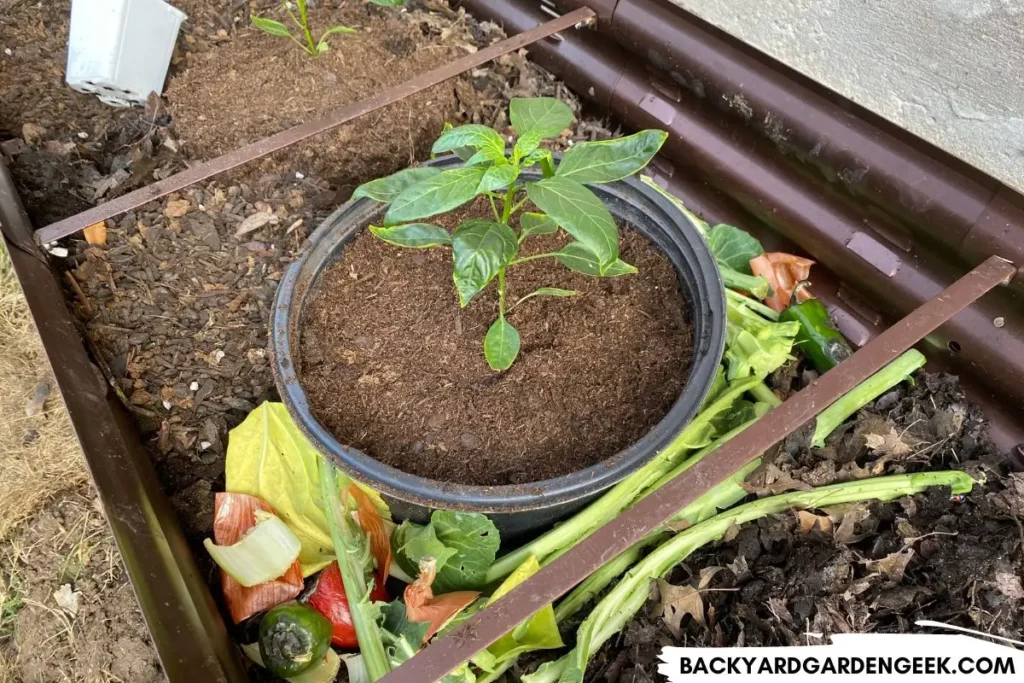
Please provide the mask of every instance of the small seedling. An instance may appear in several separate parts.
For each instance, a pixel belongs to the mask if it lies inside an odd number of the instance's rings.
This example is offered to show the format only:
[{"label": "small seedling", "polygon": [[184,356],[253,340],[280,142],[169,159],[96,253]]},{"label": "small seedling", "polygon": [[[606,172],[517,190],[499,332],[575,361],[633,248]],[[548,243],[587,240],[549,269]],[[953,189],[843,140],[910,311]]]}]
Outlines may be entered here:
[{"label": "small seedling", "polygon": [[[483,339],[484,355],[491,368],[498,371],[510,368],[520,350],[520,334],[506,318],[508,311],[536,296],[574,296],[575,291],[543,287],[508,305],[506,298],[506,271],[512,267],[535,259],[554,258],[572,270],[601,278],[637,273],[637,268],[619,259],[619,234],[616,222],[597,196],[586,185],[618,181],[643,169],[668,137],[664,131],[648,130],[614,140],[579,143],[567,151],[556,168],[551,151],[539,145],[543,139],[557,136],[573,122],[570,108],[555,98],[529,98],[510,101],[510,121],[519,137],[508,155],[502,137],[490,127],[474,124],[446,128],[431,148],[433,153],[453,152],[465,162],[461,167],[445,170],[431,167],[411,168],[360,186],[353,195],[389,204],[382,226],[369,226],[372,234],[393,245],[412,248],[451,247],[453,254],[453,276],[461,307],[465,307],[496,278],[498,291],[498,316]],[[474,218],[463,222],[452,232],[422,220],[448,212],[481,195],[489,199],[494,219]],[[559,250],[517,258],[521,244],[530,236],[556,233],[561,228],[575,239]],[[522,169],[538,165],[543,177],[536,181],[517,183]],[[509,222],[529,201],[544,213],[525,212],[520,216],[518,234]]]},{"label": "small seedling", "polygon": [[[308,54],[315,57],[329,50],[327,38],[333,34],[341,33],[348,34],[358,33],[355,29],[341,25],[330,27],[322,34],[319,40],[314,41],[312,32],[309,25],[307,0],[294,0],[294,4],[289,0],[282,0],[282,7],[301,34],[301,38],[292,33],[286,24],[269,18],[253,16],[251,20],[256,27],[269,34],[289,38],[302,48]],[[385,6],[398,6],[403,4],[405,0],[368,0],[374,4]],[[298,9],[298,15],[295,14],[294,9]]]}]

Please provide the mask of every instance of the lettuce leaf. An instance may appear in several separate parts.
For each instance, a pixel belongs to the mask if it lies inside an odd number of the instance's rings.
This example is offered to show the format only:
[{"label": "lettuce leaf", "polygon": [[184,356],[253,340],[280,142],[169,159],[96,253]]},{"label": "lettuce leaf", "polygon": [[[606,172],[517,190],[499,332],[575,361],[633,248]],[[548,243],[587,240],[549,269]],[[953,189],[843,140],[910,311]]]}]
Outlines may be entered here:
[{"label": "lettuce leaf", "polygon": [[491,520],[482,514],[440,510],[433,512],[430,523],[424,527],[405,520],[395,531],[392,538],[392,545],[396,560],[401,568],[412,577],[417,574],[420,559],[432,556],[437,563],[437,574],[433,584],[436,593],[440,594],[458,590],[482,590],[485,586],[485,574],[494,562],[500,542],[499,532]]}]

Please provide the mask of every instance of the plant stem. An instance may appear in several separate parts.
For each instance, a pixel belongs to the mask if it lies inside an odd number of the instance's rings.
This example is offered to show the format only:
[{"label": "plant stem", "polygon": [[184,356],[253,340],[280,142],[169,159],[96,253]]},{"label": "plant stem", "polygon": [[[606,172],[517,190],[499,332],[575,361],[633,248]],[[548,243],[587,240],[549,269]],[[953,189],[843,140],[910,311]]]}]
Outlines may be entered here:
[{"label": "plant stem", "polygon": [[505,297],[506,293],[505,282],[505,273],[506,267],[502,267],[498,272],[498,293],[499,297],[498,306],[500,319],[504,319],[505,315]]},{"label": "plant stem", "polygon": [[501,218],[496,206],[494,199],[494,193],[487,193],[488,198],[490,203],[495,220],[500,222]]},{"label": "plant stem", "polygon": [[718,264],[724,285],[728,289],[738,289],[750,292],[756,297],[760,299],[767,296],[770,286],[767,280],[760,276],[749,275],[726,267]]},{"label": "plant stem", "polygon": [[728,299],[747,307],[752,310],[773,321],[778,321],[780,314],[758,300],[743,295],[730,289],[726,288],[725,292]]},{"label": "plant stem", "polygon": [[761,499],[724,512],[681,532],[655,549],[629,572],[599,603],[579,628],[576,647],[567,655],[563,675],[570,680],[580,680],[592,653],[630,621],[643,603],[630,610],[637,595],[647,596],[651,580],[662,576],[700,547],[720,539],[732,527],[792,508],[800,509],[815,508],[867,500],[886,501],[918,493],[934,486],[949,486],[954,494],[969,493],[974,482],[965,472],[947,471],[888,476],[821,487],[807,491],[792,492]]},{"label": "plant stem", "polygon": [[767,403],[773,407],[780,406],[782,402],[768,387],[763,381],[755,386],[750,391],[751,394],[757,401]]},{"label": "plant stem", "polygon": [[513,204],[516,191],[514,184],[510,186],[503,199],[503,207],[502,216],[500,222],[507,225],[510,219],[514,209]]},{"label": "plant stem", "polygon": [[524,198],[513,206],[509,216],[513,215],[526,204],[529,200],[528,198]]},{"label": "plant stem", "polygon": [[371,681],[376,681],[390,672],[391,667],[369,598],[369,592],[362,562],[357,562],[354,556],[362,554],[357,546],[363,545],[354,536],[353,521],[341,504],[337,484],[337,473],[334,467],[323,458],[318,458],[318,465],[322,501],[351,614],[352,620],[365,666]]},{"label": "plant stem", "polygon": [[543,253],[520,258],[512,261],[508,264],[509,266],[521,264],[530,261],[542,258],[557,257],[559,253],[553,252],[547,252]]},{"label": "plant stem", "polygon": [[910,349],[832,404],[818,415],[812,445],[819,447],[823,446],[827,436],[855,412],[907,378],[918,369],[925,365],[927,359],[915,349]]}]

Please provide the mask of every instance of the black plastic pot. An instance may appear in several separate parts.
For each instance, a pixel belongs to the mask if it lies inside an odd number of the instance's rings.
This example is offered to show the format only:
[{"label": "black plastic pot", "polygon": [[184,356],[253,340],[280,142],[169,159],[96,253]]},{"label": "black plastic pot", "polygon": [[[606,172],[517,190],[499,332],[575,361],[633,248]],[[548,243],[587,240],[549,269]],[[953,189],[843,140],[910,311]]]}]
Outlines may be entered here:
[{"label": "black plastic pot", "polygon": [[[313,445],[343,471],[381,492],[398,518],[425,522],[433,509],[452,509],[488,514],[506,539],[539,530],[570,514],[652,458],[693,418],[711,385],[723,351],[725,335],[725,303],[723,286],[715,262],[698,230],[672,202],[636,178],[592,187],[615,217],[638,228],[670,259],[677,271],[694,333],[694,356],[685,387],[665,417],[649,433],[628,448],[602,462],[572,474],[528,484],[491,487],[463,485],[432,480],[402,472],[339,442],[312,414],[304,391],[299,382],[295,356],[305,304],[321,273],[341,256],[346,243],[385,212],[382,205],[367,199],[351,200],[328,217],[311,236],[306,253],[289,267],[278,288],[271,328],[274,375],[280,395],[293,419]],[[429,162],[442,168],[460,165],[459,159],[451,156]],[[538,174],[525,171],[524,179],[537,178]]]}]

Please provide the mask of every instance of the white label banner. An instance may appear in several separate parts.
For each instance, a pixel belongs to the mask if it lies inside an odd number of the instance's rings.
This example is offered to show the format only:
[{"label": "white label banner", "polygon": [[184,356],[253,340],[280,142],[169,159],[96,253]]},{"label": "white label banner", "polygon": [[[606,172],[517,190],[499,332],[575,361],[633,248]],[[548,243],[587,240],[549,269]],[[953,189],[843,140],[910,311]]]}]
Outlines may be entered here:
[{"label": "white label banner", "polygon": [[659,672],[672,683],[750,683],[757,680],[793,683],[819,683],[825,679],[845,683],[876,683],[889,680],[934,682],[954,679],[961,683],[972,681],[1009,681],[1024,682],[1024,651],[965,635],[937,634],[834,634],[830,644],[813,646],[704,648],[665,647],[660,655]]}]

